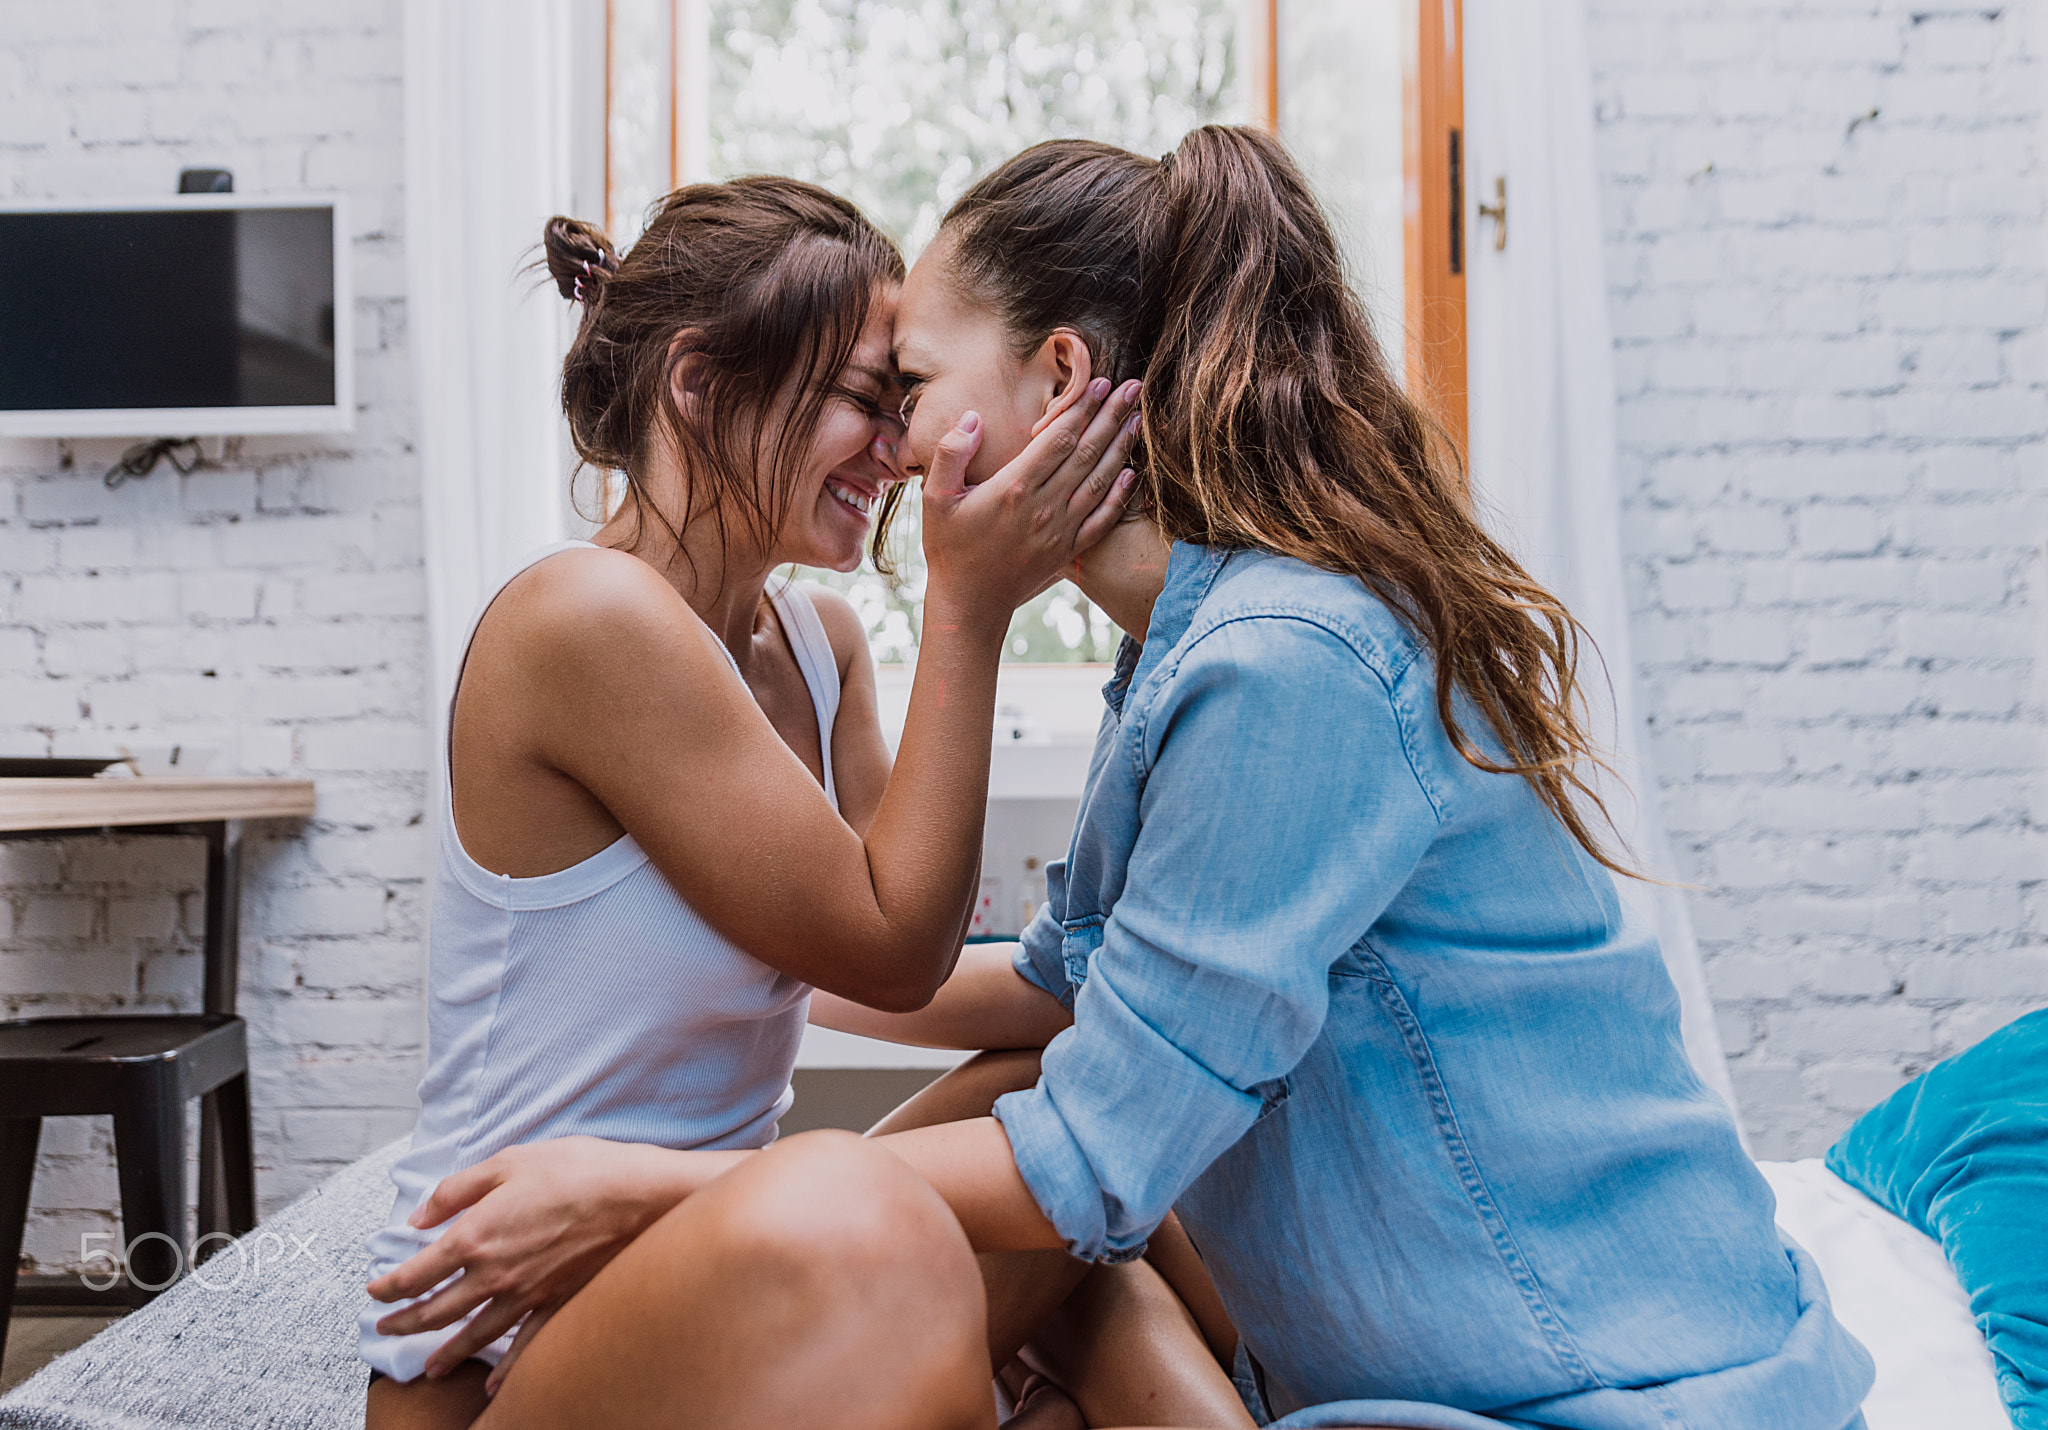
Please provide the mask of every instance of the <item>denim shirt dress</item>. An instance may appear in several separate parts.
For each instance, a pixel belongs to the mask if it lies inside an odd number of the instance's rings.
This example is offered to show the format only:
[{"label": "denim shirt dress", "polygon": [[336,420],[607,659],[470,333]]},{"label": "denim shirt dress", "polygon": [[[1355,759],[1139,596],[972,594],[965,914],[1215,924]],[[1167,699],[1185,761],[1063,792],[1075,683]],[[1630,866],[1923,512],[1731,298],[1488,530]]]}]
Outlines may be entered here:
[{"label": "denim shirt dress", "polygon": [[[1438,714],[1429,652],[1364,584],[1283,557],[1176,544],[1144,645],[1121,650],[1068,858],[1048,868],[1048,902],[1022,937],[1018,971],[1071,1006],[1075,1022],[1047,1047],[1040,1083],[996,1104],[1024,1181],[1077,1257],[1128,1260],[1171,1208],[1180,1214],[1240,1332],[1248,1403],[1281,1426],[1582,1427],[1586,1430],[1840,1430],[1857,1426],[1873,1363],[1833,1317],[1817,1267],[1773,1225],[1774,1197],[1741,1148],[1727,1107],[1695,1077],[1681,1046],[1677,998],[1650,932],[1520,777],[1480,772],[1457,753]],[[1468,705],[1460,723],[1483,750],[1499,748]]]}]

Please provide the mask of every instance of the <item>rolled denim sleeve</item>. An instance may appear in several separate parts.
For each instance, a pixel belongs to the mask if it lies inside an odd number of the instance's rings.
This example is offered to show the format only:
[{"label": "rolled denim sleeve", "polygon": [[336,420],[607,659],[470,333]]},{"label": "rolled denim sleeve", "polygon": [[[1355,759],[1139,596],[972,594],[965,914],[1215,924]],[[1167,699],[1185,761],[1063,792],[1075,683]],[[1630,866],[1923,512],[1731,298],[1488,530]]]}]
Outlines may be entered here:
[{"label": "rolled denim sleeve", "polygon": [[1413,767],[1388,681],[1345,640],[1313,620],[1264,615],[1226,622],[1180,651],[1138,719],[1132,756],[1145,762],[1139,827],[1122,892],[1103,925],[1074,1007],[1075,1023],[1048,1045],[1039,1084],[996,1103],[1023,1179],[1074,1255],[1094,1261],[1132,1257],[1186,1188],[1250,1128],[1265,1102],[1319,1036],[1327,1013],[1329,967],[1363,936],[1402,887],[1436,835],[1441,814]]},{"label": "rolled denim sleeve", "polygon": [[1022,978],[1052,995],[1071,1012],[1074,1004],[1074,990],[1066,978],[1062,954],[1062,929],[1052,910],[1064,907],[1063,891],[1065,860],[1055,860],[1046,865],[1048,897],[1019,938],[1019,950],[1013,957],[1013,966]]}]

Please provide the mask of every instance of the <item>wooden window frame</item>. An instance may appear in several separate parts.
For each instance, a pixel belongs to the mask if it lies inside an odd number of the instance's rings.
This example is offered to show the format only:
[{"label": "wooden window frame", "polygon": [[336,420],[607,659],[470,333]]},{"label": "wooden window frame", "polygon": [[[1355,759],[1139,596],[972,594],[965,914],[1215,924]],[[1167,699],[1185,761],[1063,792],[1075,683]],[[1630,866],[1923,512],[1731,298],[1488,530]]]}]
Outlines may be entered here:
[{"label": "wooden window frame", "polygon": [[1468,251],[1462,27],[1462,0],[1418,0],[1416,35],[1404,77],[1405,123],[1405,262],[1406,370],[1409,390],[1435,415],[1461,455],[1466,450],[1469,426],[1466,273]]},{"label": "wooden window frame", "polygon": [[[1466,269],[1468,242],[1465,190],[1462,0],[1416,0],[1414,34],[1404,59],[1404,263],[1405,369],[1408,388],[1435,416],[1461,454],[1468,440],[1468,380]],[[1280,130],[1280,0],[1245,0],[1243,35],[1252,47],[1247,59],[1252,120],[1276,135]],[[684,52],[705,0],[669,0],[669,187],[690,177],[689,105],[699,97],[683,93],[689,69]],[[605,214],[612,223],[611,93],[616,0],[605,0]]]},{"label": "wooden window frame", "polygon": [[[667,96],[668,145],[667,188],[672,190],[683,182],[686,140],[681,77],[684,69],[682,48],[686,41],[689,0],[667,0],[668,40],[666,63],[666,83],[661,87]],[[617,233],[622,228],[615,207],[612,129],[616,48],[615,39],[617,0],[604,0],[603,169],[603,209],[606,232]]]},{"label": "wooden window frame", "polygon": [[[1468,440],[1468,374],[1465,270],[1469,243],[1465,195],[1462,0],[1416,0],[1414,31],[1404,59],[1404,268],[1405,370],[1408,389],[1430,410],[1462,455]],[[1280,133],[1280,0],[1248,0],[1242,34],[1252,47],[1246,58],[1252,120],[1274,134]]]},{"label": "wooden window frame", "polygon": [[1280,132],[1280,0],[1244,0],[1245,8],[1240,11],[1240,44],[1248,47],[1243,68],[1248,88],[1246,108],[1252,123],[1277,136]]}]

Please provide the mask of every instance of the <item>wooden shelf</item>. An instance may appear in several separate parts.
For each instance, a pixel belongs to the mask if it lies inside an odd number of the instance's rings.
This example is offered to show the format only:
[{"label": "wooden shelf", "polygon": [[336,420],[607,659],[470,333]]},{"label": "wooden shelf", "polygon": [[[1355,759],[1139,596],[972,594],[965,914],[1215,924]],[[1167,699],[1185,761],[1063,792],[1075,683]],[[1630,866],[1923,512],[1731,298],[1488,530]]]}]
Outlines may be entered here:
[{"label": "wooden shelf", "polygon": [[313,781],[270,778],[224,778],[170,777],[125,779],[0,778],[0,832],[155,825],[237,819],[310,817],[316,807]]}]

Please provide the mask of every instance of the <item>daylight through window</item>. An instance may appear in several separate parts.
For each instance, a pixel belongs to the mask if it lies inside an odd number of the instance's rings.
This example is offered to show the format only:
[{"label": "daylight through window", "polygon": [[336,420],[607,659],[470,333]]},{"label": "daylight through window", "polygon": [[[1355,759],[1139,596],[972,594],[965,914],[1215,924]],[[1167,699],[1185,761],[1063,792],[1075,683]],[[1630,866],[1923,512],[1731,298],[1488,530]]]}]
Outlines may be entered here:
[{"label": "daylight through window", "polygon": [[[1403,54],[1413,33],[1415,0],[1358,0],[1334,9],[1305,0],[618,0],[611,0],[610,195],[614,235],[629,243],[646,208],[671,182],[769,172],[805,178],[852,198],[914,258],[931,239],[947,206],[977,178],[1017,151],[1047,138],[1082,135],[1155,156],[1170,151],[1192,126],[1278,116],[1282,131],[1331,211],[1353,275],[1391,354],[1402,352]],[[866,564],[856,573],[803,572],[846,593],[864,617],[878,662],[915,658],[924,582],[915,500],[906,501],[894,529],[897,577],[887,580]],[[1120,634],[1075,586],[1062,582],[1017,613],[1004,659],[1031,662],[1108,661]],[[1281,41],[1273,66],[1265,64],[1268,21]]]}]

